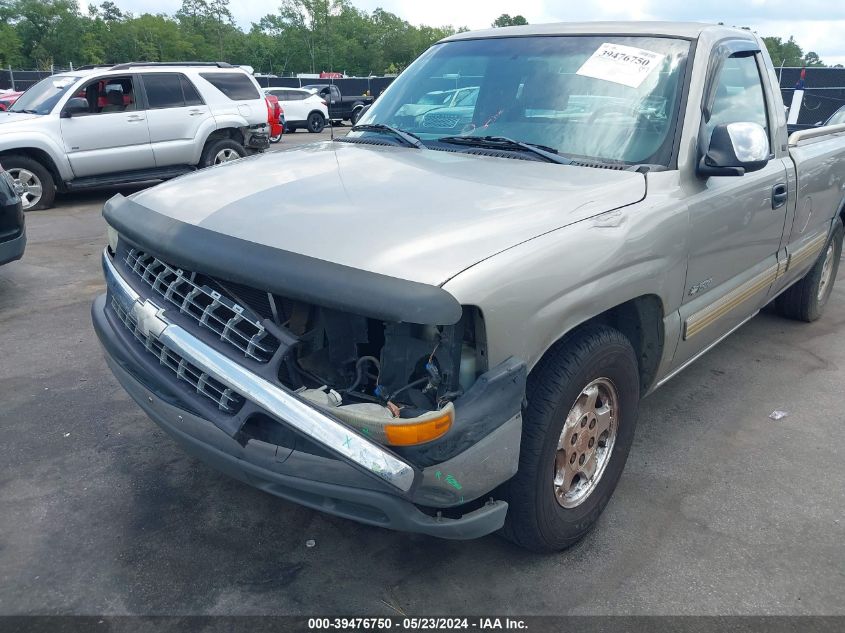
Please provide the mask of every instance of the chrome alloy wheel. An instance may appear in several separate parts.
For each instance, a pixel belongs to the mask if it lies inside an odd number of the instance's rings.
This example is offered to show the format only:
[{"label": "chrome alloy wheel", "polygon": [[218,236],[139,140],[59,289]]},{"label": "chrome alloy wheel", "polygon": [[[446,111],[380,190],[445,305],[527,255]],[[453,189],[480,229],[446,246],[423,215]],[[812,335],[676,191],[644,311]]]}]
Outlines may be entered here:
[{"label": "chrome alloy wheel", "polygon": [[616,438],[619,416],[619,399],[615,385],[608,378],[597,378],[588,384],[579,395],[567,416],[558,442],[554,476],[554,491],[557,502],[564,508],[573,508],[584,502],[597,486],[610,460]]},{"label": "chrome alloy wheel", "polygon": [[13,181],[15,189],[22,201],[22,206],[24,210],[30,209],[39,203],[42,197],[43,191],[43,187],[41,181],[36,174],[26,169],[20,168],[11,168],[7,170]]},{"label": "chrome alloy wheel", "polygon": [[240,159],[241,157],[236,151],[230,148],[226,148],[219,151],[215,156],[213,164],[217,165],[220,164]]},{"label": "chrome alloy wheel", "polygon": [[831,282],[832,274],[834,267],[834,260],[836,248],[832,240],[827,249],[822,267],[817,296],[818,301],[822,302]]}]

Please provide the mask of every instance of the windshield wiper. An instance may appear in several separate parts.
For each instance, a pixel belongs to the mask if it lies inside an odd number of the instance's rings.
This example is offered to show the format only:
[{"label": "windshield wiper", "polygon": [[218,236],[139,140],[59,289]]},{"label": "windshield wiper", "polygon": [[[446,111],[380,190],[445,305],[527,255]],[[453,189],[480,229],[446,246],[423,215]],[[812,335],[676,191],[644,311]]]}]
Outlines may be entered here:
[{"label": "windshield wiper", "polygon": [[447,136],[436,139],[440,142],[478,147],[514,151],[521,151],[535,155],[546,161],[561,164],[571,164],[571,160],[561,155],[553,148],[542,145],[524,142],[500,136],[483,136],[479,137],[467,136]]},{"label": "windshield wiper", "polygon": [[39,114],[37,110],[31,109],[22,109],[14,110],[10,109],[9,112],[29,113],[32,114]]},{"label": "windshield wiper", "polygon": [[400,139],[407,145],[420,149],[427,149],[420,139],[415,135],[411,133],[389,125],[378,123],[370,124],[358,124],[351,127],[351,131],[366,131],[386,133],[391,134]]}]

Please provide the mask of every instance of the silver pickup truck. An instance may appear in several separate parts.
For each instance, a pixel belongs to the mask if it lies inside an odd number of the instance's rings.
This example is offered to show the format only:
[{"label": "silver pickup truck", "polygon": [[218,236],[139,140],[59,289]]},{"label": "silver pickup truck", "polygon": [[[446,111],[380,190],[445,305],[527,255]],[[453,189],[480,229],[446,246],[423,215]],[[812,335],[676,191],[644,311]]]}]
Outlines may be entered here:
[{"label": "silver pickup truck", "polygon": [[[113,373],[140,406],[190,453],[271,494],[363,523],[450,538],[472,538],[496,531],[532,550],[553,551],[572,545],[594,525],[616,486],[632,443],[640,401],[772,302],[783,316],[811,322],[822,314],[836,277],[842,244],[845,191],[845,125],[787,135],[785,113],[773,67],[761,40],[751,32],[701,24],[600,23],[527,26],[453,35],[427,50],[390,86],[347,137],[217,166],[105,204],[110,240],[102,258],[108,289],[93,305],[93,321]],[[475,86],[478,95],[468,115],[446,120],[407,115],[426,93]]]}]

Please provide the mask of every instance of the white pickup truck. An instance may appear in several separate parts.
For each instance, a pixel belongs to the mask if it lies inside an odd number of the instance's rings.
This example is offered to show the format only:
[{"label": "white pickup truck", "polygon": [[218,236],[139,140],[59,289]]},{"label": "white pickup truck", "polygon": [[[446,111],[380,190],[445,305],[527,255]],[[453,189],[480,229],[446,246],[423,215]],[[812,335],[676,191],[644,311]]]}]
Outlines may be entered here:
[{"label": "white pickup truck", "polygon": [[168,179],[198,168],[233,160],[268,147],[267,106],[257,82],[248,72],[225,63],[187,64],[128,63],[109,67],[86,68],[45,78],[24,93],[6,112],[0,112],[0,162],[16,181],[25,210],[50,208],[57,192],[138,182]]},{"label": "white pickup truck", "polygon": [[[109,291],[93,303],[93,322],[116,377],[146,412],[191,453],[272,494],[364,523],[452,538],[469,538],[495,531],[532,550],[553,551],[575,543],[596,523],[618,482],[634,437],[639,402],[772,302],[784,317],[808,321],[821,317],[835,281],[842,247],[845,206],[845,124],[798,132],[789,136],[775,71],[760,38],[748,31],[700,24],[599,23],[537,25],[457,34],[435,45],[404,71],[345,137],[193,174],[105,205],[111,240],[102,257]],[[436,90],[476,87],[473,103],[454,126],[408,108]]]}]

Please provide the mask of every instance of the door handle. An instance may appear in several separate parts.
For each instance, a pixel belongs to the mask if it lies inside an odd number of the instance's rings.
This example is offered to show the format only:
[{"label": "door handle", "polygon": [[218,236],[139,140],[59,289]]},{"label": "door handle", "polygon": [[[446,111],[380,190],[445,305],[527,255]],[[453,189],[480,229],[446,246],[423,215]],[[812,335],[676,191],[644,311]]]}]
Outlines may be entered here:
[{"label": "door handle", "polygon": [[772,191],[772,209],[776,209],[782,206],[786,203],[788,196],[788,192],[787,185],[783,183],[778,183],[773,186]]},{"label": "door handle", "polygon": [[127,121],[143,121],[145,117],[138,115],[132,115],[128,117],[127,116]]},{"label": "door handle", "polygon": [[201,115],[204,113],[200,110],[193,109],[195,110],[189,110],[189,116],[196,116]]}]

